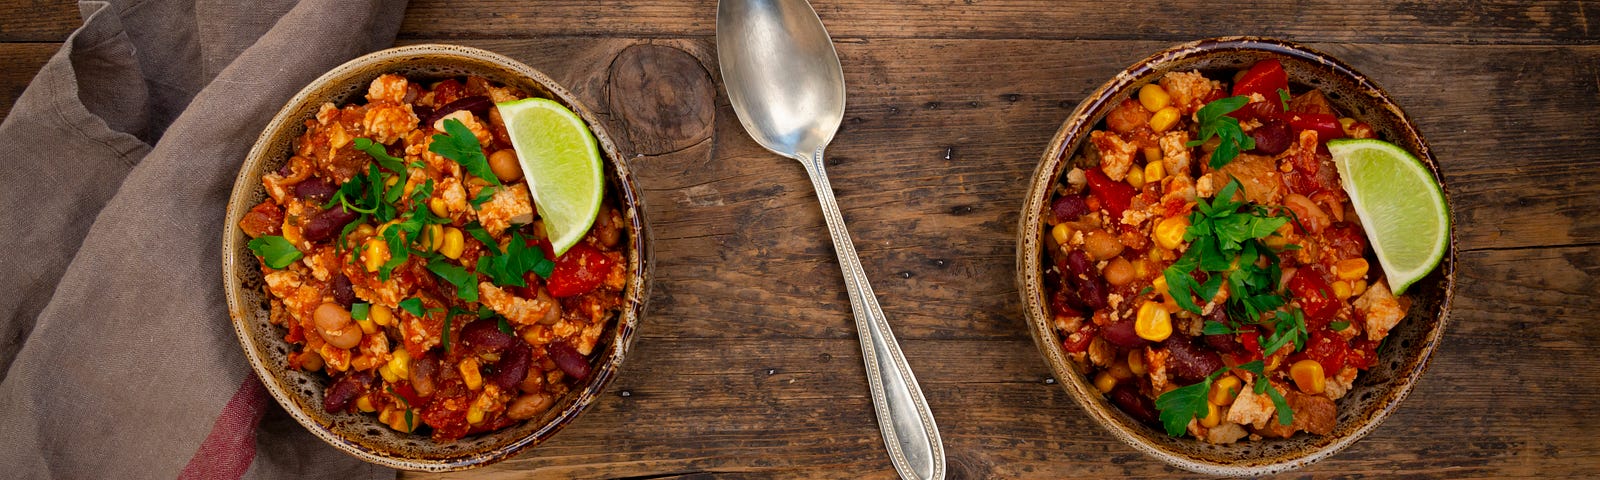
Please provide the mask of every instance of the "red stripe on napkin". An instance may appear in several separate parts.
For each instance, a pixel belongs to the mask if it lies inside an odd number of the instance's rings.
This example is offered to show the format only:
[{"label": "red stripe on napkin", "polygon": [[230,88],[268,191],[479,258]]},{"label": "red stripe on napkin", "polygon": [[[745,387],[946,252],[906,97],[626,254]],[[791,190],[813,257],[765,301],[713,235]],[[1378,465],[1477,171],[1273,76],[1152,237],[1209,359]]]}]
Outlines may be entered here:
[{"label": "red stripe on napkin", "polygon": [[240,479],[254,460],[256,432],[265,410],[267,399],[264,387],[252,371],[221,412],[208,435],[180,474],[179,480],[204,479]]}]

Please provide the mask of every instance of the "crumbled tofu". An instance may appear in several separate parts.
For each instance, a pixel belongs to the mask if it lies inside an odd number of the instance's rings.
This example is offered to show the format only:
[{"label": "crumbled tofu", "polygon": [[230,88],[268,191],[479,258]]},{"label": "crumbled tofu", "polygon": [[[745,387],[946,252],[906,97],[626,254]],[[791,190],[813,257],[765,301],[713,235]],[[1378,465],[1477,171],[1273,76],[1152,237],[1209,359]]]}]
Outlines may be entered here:
[{"label": "crumbled tofu", "polygon": [[1214,444],[1231,444],[1246,436],[1247,432],[1238,424],[1224,422],[1208,430],[1205,439],[1206,442]]},{"label": "crumbled tofu", "polygon": [[1231,162],[1217,171],[1206,175],[1208,177],[1222,175],[1212,182],[1219,185],[1217,190],[1226,185],[1230,176],[1237,179],[1243,188],[1243,195],[1249,202],[1265,205],[1280,205],[1285,194],[1285,188],[1276,164],[1270,157],[1241,153]]},{"label": "crumbled tofu", "polygon": [[1188,176],[1192,157],[1192,148],[1185,144],[1190,140],[1188,132],[1179,130],[1166,133],[1158,142],[1162,153],[1162,165],[1167,175],[1174,176]]},{"label": "crumbled tofu", "polygon": [[478,211],[478,217],[481,223],[491,235],[499,236],[513,224],[523,224],[530,223],[534,212],[530,195],[526,184],[518,184],[497,189],[490,200],[481,205]]},{"label": "crumbled tofu", "polygon": [[1116,358],[1116,350],[1103,337],[1097,336],[1091,340],[1088,349],[1089,359],[1095,365],[1102,367],[1109,367]]},{"label": "crumbled tofu", "polygon": [[379,76],[371,82],[366,98],[369,103],[376,102],[382,102],[403,103],[409,86],[408,80],[402,75],[390,73]]},{"label": "crumbled tofu", "polygon": [[1404,318],[1406,311],[1400,304],[1399,300],[1390,292],[1385,280],[1381,279],[1372,284],[1363,295],[1352,303],[1358,314],[1364,316],[1367,334],[1369,339],[1375,341],[1382,340],[1396,324]]},{"label": "crumbled tofu", "polygon": [[1254,391],[1253,384],[1246,384],[1233,403],[1225,418],[1228,422],[1243,425],[1251,425],[1257,428],[1263,428],[1275,412],[1275,407],[1270,397],[1266,394],[1257,395]]},{"label": "crumbled tofu", "polygon": [[1121,181],[1125,179],[1139,149],[1137,145],[1125,141],[1118,134],[1099,130],[1090,133],[1090,139],[1099,152],[1101,157],[1100,168],[1112,180]]},{"label": "crumbled tofu", "polygon": [[1165,391],[1169,383],[1167,372],[1167,365],[1170,354],[1166,349],[1143,348],[1143,354],[1144,364],[1151,382],[1153,391],[1160,392]]},{"label": "crumbled tofu", "polygon": [[464,110],[458,110],[447,115],[435,121],[432,127],[436,130],[442,132],[446,131],[444,121],[452,119],[459,121],[473,133],[481,146],[488,146],[493,140],[493,135],[484,123],[476,118],[470,111]]},{"label": "crumbled tofu", "polygon": [[1173,72],[1163,76],[1159,83],[1170,95],[1173,103],[1186,115],[1192,114],[1200,109],[1213,92],[1221,87],[1221,83],[1206,78],[1198,72]]},{"label": "crumbled tofu", "polygon": [[547,299],[528,299],[515,296],[489,282],[480,282],[479,287],[482,302],[496,312],[505,316],[509,321],[521,325],[533,325],[545,318],[550,309],[554,307],[555,301]]},{"label": "crumbled tofu", "polygon": [[1357,368],[1345,366],[1336,375],[1326,379],[1323,396],[1331,400],[1336,400],[1346,395],[1352,386],[1354,381],[1358,374]]}]

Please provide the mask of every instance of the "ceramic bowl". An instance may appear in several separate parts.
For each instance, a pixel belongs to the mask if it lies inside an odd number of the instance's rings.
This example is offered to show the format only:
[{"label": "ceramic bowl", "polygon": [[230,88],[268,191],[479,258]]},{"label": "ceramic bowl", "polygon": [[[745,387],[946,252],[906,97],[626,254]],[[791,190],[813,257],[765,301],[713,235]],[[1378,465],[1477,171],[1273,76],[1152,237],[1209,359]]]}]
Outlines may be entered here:
[{"label": "ceramic bowl", "polygon": [[[498,462],[550,438],[588,408],[617,374],[638,329],[648,294],[650,275],[649,235],[634,178],[605,128],[570,92],[540,72],[507,57],[482,50],[452,45],[416,45],[380,51],[352,60],[319,77],[290,100],[261,133],[238,174],[221,228],[224,286],[230,317],[250,364],[275,400],[307,429],[331,445],[366,461],[400,469],[432,471],[459,470]],[[620,314],[608,325],[591,358],[593,373],[541,416],[495,432],[440,443],[426,436],[397,432],[380,423],[374,414],[328,414],[322,407],[322,394],[329,381],[327,375],[287,368],[286,355],[293,351],[282,328],[270,324],[259,263],[246,247],[248,239],[237,225],[244,212],[267,197],[260,176],[285,164],[292,140],[304,132],[304,121],[314,117],[320,105],[329,102],[340,104],[361,98],[374,78],[390,71],[421,81],[475,75],[518,88],[535,96],[553,99],[579,114],[593,131],[604,157],[607,183],[627,223],[625,241],[628,279]]]},{"label": "ceramic bowl", "polygon": [[1413,123],[1382,89],[1347,65],[1331,57],[1288,42],[1262,38],[1234,37],[1203,40],[1176,46],[1133,64],[1083,100],[1051,141],[1032,177],[1018,227],[1017,280],[1032,336],[1059,382],[1088,416],[1122,442],[1180,468],[1212,475],[1262,475],[1294,469],[1332,455],[1373,431],[1406,397],[1426,368],[1446,325],[1453,286],[1456,248],[1453,232],[1449,251],[1435,271],[1412,286],[1406,294],[1414,301],[1406,317],[1391,333],[1375,367],[1361,374],[1350,392],[1338,402],[1337,428],[1328,436],[1301,433],[1289,439],[1242,440],[1232,445],[1214,445],[1187,438],[1171,438],[1158,428],[1139,423],[1108,401],[1071,363],[1064,352],[1061,335],[1053,328],[1043,281],[1044,269],[1050,266],[1044,250],[1044,220],[1052,191],[1089,135],[1113,107],[1147,84],[1172,71],[1226,72],[1244,69],[1262,59],[1280,59],[1297,91],[1309,88],[1321,90],[1340,110],[1372,125],[1380,138],[1404,147],[1421,159],[1442,183],[1436,159]]}]

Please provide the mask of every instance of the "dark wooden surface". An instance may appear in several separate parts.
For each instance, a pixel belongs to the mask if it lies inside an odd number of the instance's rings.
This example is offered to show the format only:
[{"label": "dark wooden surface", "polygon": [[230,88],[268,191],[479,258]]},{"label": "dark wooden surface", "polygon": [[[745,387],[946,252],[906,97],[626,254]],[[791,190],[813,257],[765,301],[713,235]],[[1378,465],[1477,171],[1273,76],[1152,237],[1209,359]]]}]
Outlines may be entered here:
[{"label": "dark wooden surface", "polygon": [[[1186,476],[1123,445],[1091,423],[1050,376],[1026,332],[1013,279],[1015,224],[1025,182],[1052,135],[1080,99],[1126,65],[1171,44],[1216,35],[1253,34],[1283,37],[1332,54],[1372,77],[1406,108],[1435,148],[1450,191],[1459,242],[1459,283],[1448,332],[1429,372],[1401,408],[1375,433],[1336,456],[1292,475],[1460,477],[1590,476],[1600,464],[1600,258],[1600,37],[1600,4],[1576,2],[1393,2],[1369,0],[1293,2],[1167,2],[1179,5],[1113,5],[1098,1],[814,0],[836,41],[850,90],[846,120],[830,150],[829,173],[865,266],[942,428],[952,478]],[[398,43],[453,42],[493,49],[552,74],[611,122],[645,191],[658,264],[651,303],[635,351],[605,399],[553,440],[504,463],[478,471],[443,475],[404,474],[404,478],[806,477],[893,478],[871,410],[850,311],[814,195],[798,164],[768,154],[743,134],[720,87],[714,44],[715,0],[413,1]],[[13,1],[0,6],[0,115],[78,23],[75,6],[59,1]]]}]

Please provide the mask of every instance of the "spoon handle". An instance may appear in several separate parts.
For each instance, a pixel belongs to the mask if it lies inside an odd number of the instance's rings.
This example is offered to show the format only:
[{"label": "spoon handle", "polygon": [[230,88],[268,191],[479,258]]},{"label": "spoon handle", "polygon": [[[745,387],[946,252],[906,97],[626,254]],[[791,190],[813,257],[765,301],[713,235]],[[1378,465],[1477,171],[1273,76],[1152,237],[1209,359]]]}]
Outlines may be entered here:
[{"label": "spoon handle", "polygon": [[869,384],[879,426],[894,466],[903,479],[940,480],[945,477],[945,462],[943,445],[932,415],[922,392],[894,337],[861,265],[823,167],[823,153],[820,147],[813,158],[796,156],[805,167],[815,189],[838,256],[859,334]]}]

